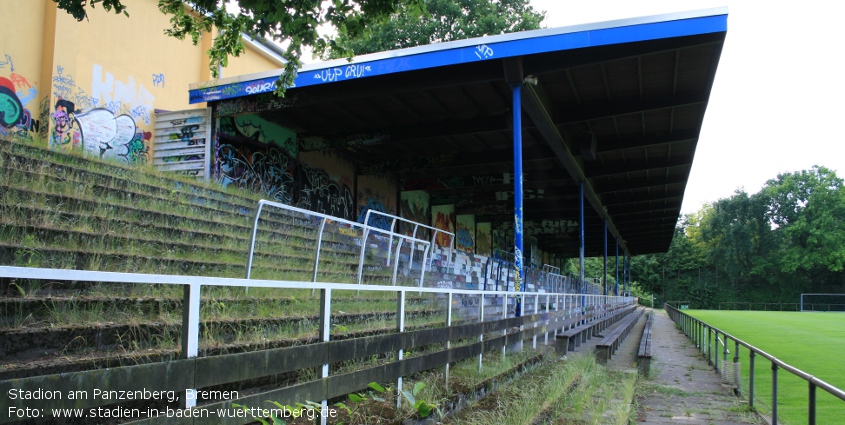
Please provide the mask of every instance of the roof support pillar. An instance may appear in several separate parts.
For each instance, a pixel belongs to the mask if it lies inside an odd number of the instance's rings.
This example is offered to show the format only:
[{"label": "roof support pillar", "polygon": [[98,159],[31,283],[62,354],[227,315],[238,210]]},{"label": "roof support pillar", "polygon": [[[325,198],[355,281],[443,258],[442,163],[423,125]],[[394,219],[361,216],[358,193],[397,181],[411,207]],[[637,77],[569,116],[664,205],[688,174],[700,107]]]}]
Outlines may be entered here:
[{"label": "roof support pillar", "polygon": [[607,271],[608,244],[608,237],[607,220],[605,219],[603,220],[604,226],[604,230],[603,237],[604,235],[603,256],[603,295],[608,296]]},{"label": "roof support pillar", "polygon": [[628,292],[628,285],[627,264],[628,257],[627,256],[627,252],[623,252],[623,263],[622,267],[623,275],[623,294],[627,296]]},{"label": "roof support pillar", "polygon": [[579,261],[579,275],[581,282],[582,301],[581,304],[583,309],[586,300],[585,296],[586,292],[585,267],[585,224],[584,187],[584,182],[580,182],[579,185]]},{"label": "roof support pillar", "polygon": [[618,238],[615,238],[615,244],[616,248],[615,253],[615,286],[614,295],[619,296],[619,247]]},{"label": "roof support pillar", "polygon": [[[524,221],[523,212],[523,184],[522,149],[522,128],[521,83],[512,84],[513,105],[512,109],[513,113],[513,138],[514,160],[514,232],[515,276],[514,283],[516,292],[520,292],[524,291],[522,280],[524,276],[523,251],[523,225]],[[517,295],[515,315],[521,317],[522,297]],[[507,305],[502,307],[506,309]]]}]

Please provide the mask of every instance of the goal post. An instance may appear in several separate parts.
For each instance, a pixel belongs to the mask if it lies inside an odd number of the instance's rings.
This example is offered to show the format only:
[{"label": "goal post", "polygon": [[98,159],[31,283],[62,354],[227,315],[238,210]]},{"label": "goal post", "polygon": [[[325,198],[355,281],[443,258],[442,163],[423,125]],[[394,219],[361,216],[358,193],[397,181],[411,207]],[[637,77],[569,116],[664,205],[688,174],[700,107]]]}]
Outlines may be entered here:
[{"label": "goal post", "polygon": [[820,311],[845,312],[845,293],[802,293],[800,297],[799,311]]}]

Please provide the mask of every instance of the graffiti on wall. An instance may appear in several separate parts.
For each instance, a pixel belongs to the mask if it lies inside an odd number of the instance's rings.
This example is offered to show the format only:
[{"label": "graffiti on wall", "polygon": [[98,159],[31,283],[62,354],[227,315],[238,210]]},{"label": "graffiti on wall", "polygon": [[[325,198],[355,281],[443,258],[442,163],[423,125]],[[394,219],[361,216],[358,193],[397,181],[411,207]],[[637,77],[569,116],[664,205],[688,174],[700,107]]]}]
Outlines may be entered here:
[{"label": "graffiti on wall", "polygon": [[310,167],[302,162],[301,167],[301,185],[300,196],[297,206],[314,211],[350,220],[355,220],[355,204],[353,195],[348,185],[336,179],[324,170]]},{"label": "graffiti on wall", "polygon": [[146,163],[148,156],[151,133],[142,131],[137,128],[133,119],[126,114],[116,115],[111,111],[103,108],[97,108],[84,112],[77,111],[74,103],[60,98],[56,103],[52,116],[53,130],[49,140],[49,146],[54,149],[65,150],[81,149],[87,154],[105,159],[114,159],[129,163]]},{"label": "graffiti on wall", "polygon": [[165,86],[165,77],[163,73],[158,73],[160,74],[152,74],[152,78],[154,87],[159,87],[164,88]]},{"label": "graffiti on wall", "polygon": [[[433,227],[453,233],[455,232],[455,210],[454,205],[447,205],[431,206],[432,222]],[[435,241],[438,246],[451,246],[452,241],[450,236],[439,232]]]},{"label": "graffiti on wall", "polygon": [[430,178],[405,180],[404,190],[430,190],[451,189],[465,187],[492,186],[493,185],[505,185],[512,184],[510,173],[497,173],[493,174],[468,176],[455,176],[447,178]]},{"label": "graffiti on wall", "polygon": [[106,72],[103,77],[103,67],[94,63],[92,77],[92,91],[91,98],[97,101],[104,108],[116,114],[128,108],[132,119],[142,119],[147,126],[151,123],[150,114],[153,110],[153,104],[155,97],[141,84],[136,85],[135,79],[130,75],[127,82],[118,80],[110,73]]},{"label": "graffiti on wall", "polygon": [[25,141],[33,141],[33,134],[39,134],[42,121],[35,119],[27,106],[39,95],[34,83],[29,82],[26,78],[14,72],[14,65],[12,59],[9,55],[5,55],[5,61],[0,61],[0,69],[9,69],[10,73],[6,76],[0,76],[0,136],[9,139]]},{"label": "graffiti on wall", "polygon": [[475,215],[458,215],[456,218],[456,239],[455,248],[470,253],[475,253],[475,232],[476,228],[475,223]]},{"label": "graffiti on wall", "polygon": [[253,151],[250,147],[227,144],[222,144],[217,150],[216,156],[218,164],[218,180],[224,187],[233,184],[240,188],[259,192],[265,194],[274,201],[289,204],[293,202],[294,186],[294,179],[289,171],[291,159],[280,149],[272,148],[265,150]]},{"label": "graffiti on wall", "polygon": [[[256,116],[247,115],[236,117],[223,117],[219,120],[220,126],[218,147],[216,149],[215,176],[224,187],[233,184],[242,188],[259,192],[278,202],[293,204],[295,191],[294,177],[296,170],[296,155],[295,134],[284,128],[262,120]],[[190,134],[197,125],[187,123],[182,129],[183,136],[190,140]]]},{"label": "graffiti on wall", "polygon": [[476,253],[482,255],[489,256],[492,251],[492,223],[488,222],[476,223]]},{"label": "graffiti on wall", "polygon": [[[402,217],[418,223],[431,223],[430,210],[430,198],[428,193],[424,191],[402,191],[400,197],[400,214]],[[403,234],[412,235],[413,229],[410,225],[404,224],[400,229]],[[426,240],[431,235],[425,234]]]},{"label": "graffiti on wall", "polygon": [[[389,197],[378,191],[370,187],[365,187],[358,192],[358,209],[359,213],[357,222],[364,223],[365,218],[368,211],[372,210],[392,215],[396,215],[395,207],[390,206]],[[391,220],[384,216],[371,214],[369,224],[384,230],[389,230],[391,226]]]},{"label": "graffiti on wall", "polygon": [[[338,148],[367,146],[384,143],[392,139],[389,134],[377,133],[373,134],[361,133],[334,138],[327,138],[319,136],[306,137],[300,140],[300,149],[303,151],[309,151]],[[360,170],[362,174],[376,174],[380,173],[379,171],[369,172],[373,170],[369,164],[362,164]]]},{"label": "graffiti on wall", "polygon": [[295,103],[296,99],[295,95],[280,98],[272,93],[266,93],[246,98],[229,99],[219,102],[216,109],[218,116],[222,117],[254,113],[273,110],[277,110],[291,106]]},{"label": "graffiti on wall", "polygon": [[297,137],[295,133],[285,128],[267,121],[255,115],[243,115],[234,117],[220,117],[220,131],[228,138],[234,142],[247,143],[257,145],[272,145],[283,150],[289,156],[295,158],[297,155]]},{"label": "graffiti on wall", "polygon": [[[129,163],[146,163],[149,155],[149,146],[152,134],[138,128],[137,122],[151,125],[150,116],[155,98],[146,90],[142,84],[137,87],[134,78],[130,76],[127,83],[116,79],[111,73],[106,72],[104,77],[102,66],[94,64],[92,74],[92,87],[90,95],[82,87],[78,86],[72,74],[66,71],[62,66],[58,66],[52,80],[53,95],[57,98],[50,116],[53,125],[48,144],[51,148],[61,150],[71,150],[78,149],[90,155],[105,159],[114,159]],[[46,108],[42,100],[42,114]]]},{"label": "graffiti on wall", "polygon": [[501,253],[512,253],[514,249],[514,245],[513,232],[503,227],[493,229],[492,234],[492,239],[493,257],[500,259],[505,259],[510,260],[510,258]]}]

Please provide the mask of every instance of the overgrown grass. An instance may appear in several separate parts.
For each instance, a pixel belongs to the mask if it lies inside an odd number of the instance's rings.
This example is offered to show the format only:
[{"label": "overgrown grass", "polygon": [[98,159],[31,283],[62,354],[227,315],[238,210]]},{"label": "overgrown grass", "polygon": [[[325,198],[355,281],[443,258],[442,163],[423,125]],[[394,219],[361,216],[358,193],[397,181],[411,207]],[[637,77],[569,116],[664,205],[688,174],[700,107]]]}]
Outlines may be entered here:
[{"label": "overgrown grass", "polygon": [[[774,356],[780,360],[819,378],[841,389],[845,388],[845,370],[842,366],[842,354],[845,350],[845,315],[837,313],[691,310],[689,314],[754,346]],[[808,407],[807,382],[782,369],[778,373],[778,415],[781,422],[791,425],[806,424]],[[755,360],[755,407],[768,413],[771,405],[771,363],[758,355]],[[845,403],[822,390],[817,390],[817,424],[845,424]],[[747,349],[741,347],[742,379],[742,392],[748,395],[749,353]],[[733,357],[733,343],[729,343],[729,362]]]},{"label": "overgrown grass", "polygon": [[599,425],[628,424],[634,414],[631,403],[633,399],[636,379],[635,374],[609,372],[605,367],[596,364],[593,355],[585,352],[572,355],[568,360],[554,360],[546,362],[502,388],[466,412],[451,419],[446,423],[473,425],[506,424],[594,424]]}]

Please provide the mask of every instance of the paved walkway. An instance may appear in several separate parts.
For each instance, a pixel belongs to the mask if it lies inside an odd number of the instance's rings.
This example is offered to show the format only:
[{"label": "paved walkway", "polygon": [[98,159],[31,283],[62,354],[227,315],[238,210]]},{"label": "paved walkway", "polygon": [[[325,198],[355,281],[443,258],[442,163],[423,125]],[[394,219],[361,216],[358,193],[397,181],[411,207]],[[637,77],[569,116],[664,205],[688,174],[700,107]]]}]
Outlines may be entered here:
[{"label": "paved walkway", "polygon": [[[651,378],[645,381],[645,393],[638,401],[640,412],[639,423],[652,424],[729,425],[742,424],[765,424],[762,420],[753,413],[749,413],[734,395],[731,387],[722,384],[721,377],[707,362],[663,310],[655,310],[652,335],[653,351]],[[640,332],[631,334],[628,339],[639,341]],[[621,354],[618,359],[623,362]]]}]

